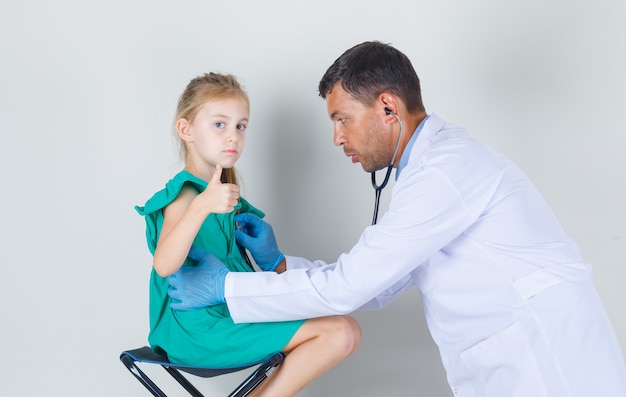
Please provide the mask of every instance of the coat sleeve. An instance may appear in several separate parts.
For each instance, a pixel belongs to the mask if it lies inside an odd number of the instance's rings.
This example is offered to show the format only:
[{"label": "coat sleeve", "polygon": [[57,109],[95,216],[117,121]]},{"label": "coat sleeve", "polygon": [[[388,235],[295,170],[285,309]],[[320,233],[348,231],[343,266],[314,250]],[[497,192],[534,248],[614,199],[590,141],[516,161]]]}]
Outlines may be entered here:
[{"label": "coat sleeve", "polygon": [[285,257],[287,261],[287,270],[302,269],[309,269],[315,267],[321,267],[329,265],[322,260],[310,261],[308,259],[299,257],[291,256],[286,255]]},{"label": "coat sleeve", "polygon": [[378,310],[383,309],[394,301],[407,290],[415,286],[415,282],[411,273],[374,298],[363,305],[357,310]]},{"label": "coat sleeve", "polygon": [[283,321],[349,313],[356,310],[408,276],[416,268],[466,229],[471,223],[470,214],[459,192],[446,176],[432,168],[409,171],[405,170],[393,189],[389,210],[376,226],[370,226],[365,229],[356,245],[347,253],[341,255],[336,263],[324,265],[319,262],[303,262],[300,258],[297,268],[279,274],[271,272],[245,273],[228,273],[225,284],[225,297],[231,314],[235,322],[260,322]]}]

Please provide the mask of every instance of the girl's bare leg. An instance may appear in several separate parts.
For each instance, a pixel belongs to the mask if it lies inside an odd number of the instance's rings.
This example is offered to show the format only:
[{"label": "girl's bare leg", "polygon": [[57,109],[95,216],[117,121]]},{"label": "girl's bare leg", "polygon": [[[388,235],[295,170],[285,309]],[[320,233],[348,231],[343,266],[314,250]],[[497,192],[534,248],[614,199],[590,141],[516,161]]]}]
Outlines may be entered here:
[{"label": "girl's bare leg", "polygon": [[358,349],[361,338],[361,331],[358,322],[350,316],[333,316],[310,319],[306,321],[294,335],[283,351],[286,355],[284,361],[265,382],[248,396],[254,397],[289,397],[293,396],[314,380]]}]

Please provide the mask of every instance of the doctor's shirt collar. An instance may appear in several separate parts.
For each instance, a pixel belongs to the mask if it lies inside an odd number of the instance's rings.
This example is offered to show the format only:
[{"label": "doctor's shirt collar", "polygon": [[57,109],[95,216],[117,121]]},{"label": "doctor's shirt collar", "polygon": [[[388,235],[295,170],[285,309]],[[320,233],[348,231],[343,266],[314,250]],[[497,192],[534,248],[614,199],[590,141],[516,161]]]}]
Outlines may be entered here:
[{"label": "doctor's shirt collar", "polygon": [[402,170],[408,162],[410,155],[411,150],[414,144],[426,121],[431,116],[429,115],[422,120],[414,132],[411,138],[404,149],[403,153],[397,168],[395,177],[396,181],[399,177]]}]

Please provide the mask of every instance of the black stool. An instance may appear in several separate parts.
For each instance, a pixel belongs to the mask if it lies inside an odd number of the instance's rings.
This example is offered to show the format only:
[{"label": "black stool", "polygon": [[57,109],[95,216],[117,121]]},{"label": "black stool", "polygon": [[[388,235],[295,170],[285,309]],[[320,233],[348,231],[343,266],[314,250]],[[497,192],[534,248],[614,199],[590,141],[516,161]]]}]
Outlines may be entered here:
[{"label": "black stool", "polygon": [[284,358],[283,354],[279,352],[273,354],[264,360],[257,362],[235,367],[216,368],[189,366],[174,364],[170,363],[166,356],[155,353],[150,347],[145,346],[138,349],[123,351],[119,357],[122,362],[135,377],[142,384],[156,397],[168,397],[163,392],[144,372],[140,370],[136,363],[156,364],[161,366],[183,387],[194,397],[204,397],[204,395],[183,376],[180,371],[186,372],[204,378],[208,378],[239,371],[256,366],[259,367],[241,383],[228,397],[241,397],[246,396],[266,379],[276,366],[282,363]]}]

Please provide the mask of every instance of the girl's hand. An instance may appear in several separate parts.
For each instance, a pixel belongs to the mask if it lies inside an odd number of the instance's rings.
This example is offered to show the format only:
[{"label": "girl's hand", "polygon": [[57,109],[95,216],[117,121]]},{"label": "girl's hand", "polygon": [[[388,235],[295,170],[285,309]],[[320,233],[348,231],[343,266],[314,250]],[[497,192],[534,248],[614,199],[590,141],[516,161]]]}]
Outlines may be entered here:
[{"label": "girl's hand", "polygon": [[221,183],[222,167],[216,164],[216,168],[212,178],[209,182],[206,189],[194,199],[194,204],[198,206],[204,213],[228,213],[233,211],[239,200],[239,187],[234,184],[225,184]]}]

